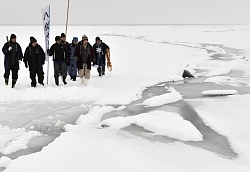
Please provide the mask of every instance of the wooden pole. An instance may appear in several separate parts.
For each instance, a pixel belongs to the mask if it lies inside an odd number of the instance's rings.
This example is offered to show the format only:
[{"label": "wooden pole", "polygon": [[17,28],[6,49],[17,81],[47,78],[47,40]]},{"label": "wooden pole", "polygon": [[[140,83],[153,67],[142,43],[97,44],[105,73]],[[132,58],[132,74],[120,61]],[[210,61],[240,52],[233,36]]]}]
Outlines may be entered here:
[{"label": "wooden pole", "polygon": [[66,28],[65,35],[67,35],[67,28],[68,24],[69,10],[70,0],[68,0],[67,14],[66,23]]}]

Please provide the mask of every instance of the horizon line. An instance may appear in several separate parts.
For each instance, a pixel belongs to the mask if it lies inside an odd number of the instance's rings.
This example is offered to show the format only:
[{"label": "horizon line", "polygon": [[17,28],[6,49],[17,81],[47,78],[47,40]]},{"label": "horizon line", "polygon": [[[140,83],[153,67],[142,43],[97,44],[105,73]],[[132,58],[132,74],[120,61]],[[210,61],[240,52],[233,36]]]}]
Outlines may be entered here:
[{"label": "horizon line", "polygon": [[[250,24],[70,24],[67,26],[160,26],[177,25],[201,25],[206,26],[211,25],[215,25],[219,26],[220,25],[224,26],[229,25],[250,25]],[[0,26],[41,26],[44,24],[0,24]],[[53,24],[50,26],[65,26],[65,24]]]}]

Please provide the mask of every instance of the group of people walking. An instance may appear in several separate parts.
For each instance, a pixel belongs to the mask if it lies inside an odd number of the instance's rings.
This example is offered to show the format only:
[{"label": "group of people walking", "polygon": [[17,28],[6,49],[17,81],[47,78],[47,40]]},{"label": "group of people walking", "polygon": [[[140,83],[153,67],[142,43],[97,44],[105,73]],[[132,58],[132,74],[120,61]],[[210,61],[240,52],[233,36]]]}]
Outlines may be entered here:
[{"label": "group of people walking", "polygon": [[[55,84],[59,87],[59,76],[63,76],[62,77],[63,84],[67,85],[66,78],[68,73],[72,81],[76,81],[77,76],[79,76],[83,85],[87,86],[89,81],[90,77],[91,66],[98,65],[97,70],[100,76],[105,75],[106,55],[109,55],[109,46],[102,42],[101,38],[96,36],[95,43],[93,46],[88,42],[88,37],[85,35],[82,36],[82,40],[78,42],[78,38],[73,36],[72,43],[69,44],[66,40],[66,36],[63,32],[60,36],[55,36],[55,43],[45,52],[34,37],[30,36],[30,42],[23,55],[22,49],[15,39],[17,38],[15,34],[11,34],[10,40],[5,43],[2,50],[5,56],[4,61],[5,71],[4,76],[5,80],[5,84],[8,85],[9,81],[10,74],[12,71],[12,88],[14,88],[18,79],[19,64],[23,61],[26,68],[29,68],[30,74],[31,83],[31,87],[36,87],[37,84],[36,77],[37,76],[39,84],[44,85],[44,77],[43,66],[45,63],[46,57],[46,53],[53,58],[54,66],[54,72]],[[111,66],[110,60],[108,59],[107,66]]]}]

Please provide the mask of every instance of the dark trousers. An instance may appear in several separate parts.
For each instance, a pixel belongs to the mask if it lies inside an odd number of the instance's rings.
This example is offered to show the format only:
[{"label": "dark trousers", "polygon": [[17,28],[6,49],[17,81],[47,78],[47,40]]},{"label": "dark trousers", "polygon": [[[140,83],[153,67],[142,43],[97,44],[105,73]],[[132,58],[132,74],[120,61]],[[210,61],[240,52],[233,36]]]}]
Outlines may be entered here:
[{"label": "dark trousers", "polygon": [[34,68],[30,68],[30,73],[31,85],[35,86],[36,84],[36,74],[38,77],[38,83],[42,84],[44,80],[44,73],[42,68],[37,68],[38,67]]},{"label": "dark trousers", "polygon": [[54,76],[55,78],[59,78],[59,73],[61,73],[62,77],[65,78],[66,78],[67,74],[67,72],[66,63],[64,62],[60,62],[54,61]]},{"label": "dark trousers", "polygon": [[7,69],[9,70],[5,70],[4,77],[5,78],[9,78],[10,74],[10,71],[12,71],[12,78],[13,80],[17,80],[18,78],[18,69],[11,69],[13,70]]}]

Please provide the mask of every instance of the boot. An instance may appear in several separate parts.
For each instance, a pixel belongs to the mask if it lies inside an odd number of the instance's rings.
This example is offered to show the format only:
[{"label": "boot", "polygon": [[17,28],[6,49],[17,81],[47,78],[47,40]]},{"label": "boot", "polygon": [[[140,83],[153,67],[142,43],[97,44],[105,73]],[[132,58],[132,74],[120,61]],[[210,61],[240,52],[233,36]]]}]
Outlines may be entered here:
[{"label": "boot", "polygon": [[31,85],[31,87],[36,87],[36,80],[32,80]]},{"label": "boot", "polygon": [[18,80],[12,79],[12,88],[14,88],[16,84],[16,81]]},{"label": "boot", "polygon": [[57,78],[55,78],[55,83],[58,87],[59,85],[59,79]]},{"label": "boot", "polygon": [[102,76],[102,72],[101,67],[98,67],[97,70],[99,74],[99,76]]},{"label": "boot", "polygon": [[72,80],[75,81],[76,81],[76,76],[72,76]]},{"label": "boot", "polygon": [[64,85],[68,84],[67,83],[66,81],[66,77],[64,77],[63,80]]},{"label": "boot", "polygon": [[8,85],[9,79],[10,78],[5,78],[5,85]]},{"label": "boot", "polygon": [[102,70],[102,75],[105,75],[105,67],[103,67]]},{"label": "boot", "polygon": [[81,78],[81,84],[84,84],[85,82],[85,78],[83,78],[85,77]]},{"label": "boot", "polygon": [[84,84],[86,86],[88,86],[88,83],[89,79],[85,79]]}]

